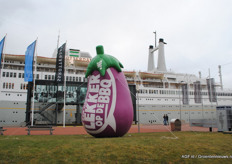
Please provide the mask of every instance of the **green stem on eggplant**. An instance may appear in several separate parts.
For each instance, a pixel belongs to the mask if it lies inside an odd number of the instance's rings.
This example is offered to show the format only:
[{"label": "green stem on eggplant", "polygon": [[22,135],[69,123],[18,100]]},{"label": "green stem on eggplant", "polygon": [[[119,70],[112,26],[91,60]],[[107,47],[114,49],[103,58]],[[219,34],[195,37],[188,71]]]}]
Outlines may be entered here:
[{"label": "green stem on eggplant", "polygon": [[100,45],[96,47],[97,55],[92,59],[87,68],[87,70],[85,76],[86,78],[90,75],[96,70],[99,71],[101,76],[104,76],[107,69],[111,67],[115,68],[118,72],[119,72],[123,71],[120,69],[123,68],[123,65],[114,57],[110,55],[104,54],[104,50],[102,45]]}]

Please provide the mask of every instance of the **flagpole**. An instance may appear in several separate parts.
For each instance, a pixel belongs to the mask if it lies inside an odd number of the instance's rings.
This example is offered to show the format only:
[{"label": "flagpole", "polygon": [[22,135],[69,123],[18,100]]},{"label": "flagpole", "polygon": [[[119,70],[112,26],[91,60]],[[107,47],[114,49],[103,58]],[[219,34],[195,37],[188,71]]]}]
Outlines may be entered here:
[{"label": "flagpole", "polygon": [[[59,52],[58,53],[59,48],[59,44],[60,34],[60,30],[59,30],[57,42],[57,47],[56,54],[56,58],[59,58],[57,57],[59,56],[57,56]],[[57,124],[57,110],[58,106],[57,108],[58,104],[56,104],[56,114],[55,124]],[[58,87],[59,89],[58,84],[58,82],[57,84],[56,82],[56,88],[58,93]],[[57,69],[57,61],[58,63],[57,59],[56,59],[56,69]],[[58,96],[56,96],[56,103],[57,103]],[[56,80],[55,81],[57,82],[57,72],[56,75]],[[57,71],[57,70],[56,70],[56,71]]]},{"label": "flagpole", "polygon": [[65,46],[65,50],[64,61],[65,59],[64,66],[64,106],[63,110],[64,108],[63,113],[63,126],[65,129],[65,121],[66,107],[66,58],[65,60],[66,56],[66,52],[67,42],[66,40]]},{"label": "flagpole", "polygon": [[[38,36],[36,40],[35,48],[34,52],[36,53],[35,62],[35,68],[33,72],[35,72],[33,75],[33,92],[32,107],[32,111],[31,122],[31,126],[35,125],[33,124],[34,118],[34,109],[35,105],[34,101],[35,97],[35,79],[37,72],[37,48]],[[34,60],[33,61],[34,63]]]},{"label": "flagpole", "polygon": [[57,43],[57,54],[58,52],[59,44],[60,34],[60,30],[59,30]]}]

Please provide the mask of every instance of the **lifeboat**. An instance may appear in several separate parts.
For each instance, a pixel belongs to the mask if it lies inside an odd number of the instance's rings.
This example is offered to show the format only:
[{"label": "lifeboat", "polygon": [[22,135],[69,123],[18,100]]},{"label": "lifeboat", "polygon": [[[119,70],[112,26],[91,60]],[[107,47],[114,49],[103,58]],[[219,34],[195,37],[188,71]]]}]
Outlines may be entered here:
[{"label": "lifeboat", "polygon": [[87,67],[91,60],[90,58],[86,58],[76,57],[72,59],[75,66]]},{"label": "lifeboat", "polygon": [[148,79],[146,78],[155,79],[163,79],[164,78],[164,74],[158,74],[143,72],[139,72],[140,77],[143,79]]},{"label": "lifeboat", "polygon": [[[50,64],[56,64],[56,60],[55,58],[51,58],[45,57],[37,56],[37,63]],[[25,55],[18,55],[6,54],[5,56],[5,60],[13,60],[23,62],[25,61]]]},{"label": "lifeboat", "polygon": [[[76,66],[87,67],[89,63],[91,60],[91,58],[87,58],[77,57],[66,56],[65,58],[66,60],[66,64],[68,65],[72,64]],[[55,65],[56,63],[56,58],[51,58],[47,57],[37,56],[37,63],[46,64],[50,64]],[[18,55],[6,54],[5,56],[5,60],[13,60],[23,62],[25,61],[25,55]]]},{"label": "lifeboat", "polygon": [[55,65],[56,63],[56,58],[51,58],[39,56],[37,58],[37,63],[47,64],[51,64]]},{"label": "lifeboat", "polygon": [[136,76],[136,72],[134,71],[123,71],[124,75],[127,77],[134,78]]},{"label": "lifeboat", "polygon": [[[24,62],[25,58],[25,55],[15,55],[9,54],[5,54],[4,56],[5,60],[10,60],[15,61],[13,60],[17,61]],[[2,58],[3,58],[3,57],[2,56]]]}]

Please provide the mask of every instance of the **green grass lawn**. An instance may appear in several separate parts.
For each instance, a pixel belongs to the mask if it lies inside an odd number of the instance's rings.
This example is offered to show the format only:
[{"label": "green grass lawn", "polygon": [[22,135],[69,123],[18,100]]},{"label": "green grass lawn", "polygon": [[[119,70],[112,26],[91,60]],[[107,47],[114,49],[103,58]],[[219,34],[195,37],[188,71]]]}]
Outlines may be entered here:
[{"label": "green grass lawn", "polygon": [[[232,163],[232,145],[231,147],[232,139],[232,135],[219,133],[199,132],[177,132],[173,133],[179,138],[175,140],[171,133],[166,133],[151,133],[127,134],[123,137],[117,138],[95,138],[89,135],[63,136],[48,135],[36,136],[0,136],[0,164],[5,163],[50,163],[126,163],[203,163]],[[214,156],[215,155],[228,156],[230,159],[221,159],[217,158],[215,159],[197,158],[201,156],[208,155]]]}]

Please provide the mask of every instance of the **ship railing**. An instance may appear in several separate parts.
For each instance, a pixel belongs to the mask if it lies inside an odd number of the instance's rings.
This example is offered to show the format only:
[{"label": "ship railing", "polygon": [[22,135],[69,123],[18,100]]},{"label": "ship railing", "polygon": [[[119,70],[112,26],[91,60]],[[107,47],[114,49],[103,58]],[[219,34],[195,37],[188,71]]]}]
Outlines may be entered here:
[{"label": "ship railing", "polygon": [[35,119],[37,122],[41,122],[40,121],[45,119],[48,123],[49,121],[49,124],[53,124],[54,122],[54,117],[48,112],[53,112],[54,110],[49,110],[53,108],[55,109],[54,106],[54,105],[58,104],[55,102],[52,102],[48,103],[37,103],[35,104],[37,109],[39,109],[34,111],[35,115]]},{"label": "ship railing", "polygon": [[44,118],[51,124],[55,123],[54,122],[54,118],[53,115],[52,115],[48,112],[45,111],[42,113],[39,114]]},{"label": "ship railing", "polygon": [[46,104],[46,105],[41,107],[41,105],[38,112],[39,113],[41,113],[52,106],[56,104],[55,102],[53,102]]}]

